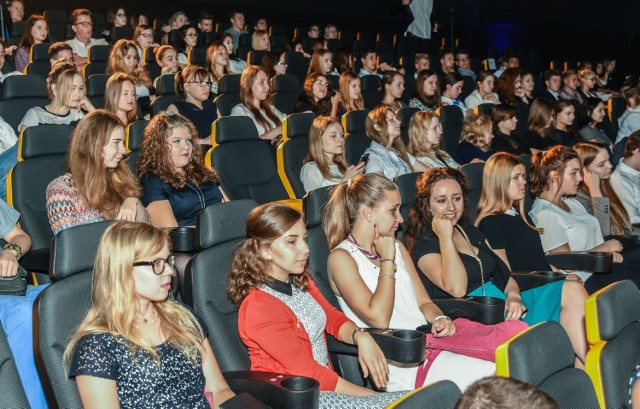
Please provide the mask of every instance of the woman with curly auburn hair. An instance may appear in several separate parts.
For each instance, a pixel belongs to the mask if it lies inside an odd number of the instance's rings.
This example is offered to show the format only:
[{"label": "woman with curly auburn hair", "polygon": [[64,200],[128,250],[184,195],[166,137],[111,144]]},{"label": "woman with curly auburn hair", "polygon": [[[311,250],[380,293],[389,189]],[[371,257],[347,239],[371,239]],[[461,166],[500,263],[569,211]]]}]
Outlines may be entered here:
[{"label": "woman with curly auburn hair", "polygon": [[340,94],[333,89],[326,76],[320,73],[312,73],[306,77],[301,93],[295,106],[294,112],[312,112],[319,116],[329,116],[333,118],[337,118],[338,112],[340,105]]},{"label": "woman with curly auburn hair", "polygon": [[175,102],[167,108],[167,112],[171,112],[175,114],[179,114],[189,119],[194,125],[197,131],[197,137],[196,142],[202,144],[211,145],[211,128],[212,124],[218,117],[217,107],[213,101],[209,98],[211,91],[211,86],[212,82],[209,72],[205,69],[196,65],[190,65],[175,74],[175,79],[174,83],[176,94],[180,97],[180,101]]},{"label": "woman with curly auburn hair", "polygon": [[518,68],[508,68],[496,79],[495,89],[500,98],[500,101],[505,104],[513,104],[517,101],[526,101],[526,96],[522,87],[522,83],[520,71]]},{"label": "woman with curly auburn hair", "polygon": [[279,111],[272,103],[270,93],[270,86],[269,79],[265,71],[258,66],[252,65],[246,68],[242,73],[240,81],[240,99],[241,103],[235,106],[231,112],[231,116],[248,116],[253,120],[258,132],[259,138],[266,141],[277,141],[282,134],[282,122],[286,115]]},{"label": "woman with curly auburn hair", "polygon": [[70,377],[75,379],[83,407],[118,407],[129,408],[145,406],[151,403],[170,407],[215,408],[234,396],[221,373],[210,345],[207,331],[188,308],[168,298],[174,269],[174,260],[171,253],[169,232],[145,223],[119,222],[108,227],[100,241],[94,267],[90,308],[66,348],[64,356]]},{"label": "woman with curly auburn hair", "polygon": [[386,385],[388,370],[387,362],[382,352],[367,332],[358,331],[358,327],[326,300],[310,277],[307,268],[309,249],[306,239],[306,231],[302,215],[290,206],[278,203],[269,203],[254,209],[249,216],[247,223],[247,238],[238,246],[232,264],[228,287],[228,294],[233,303],[240,304],[238,315],[238,331],[241,339],[248,349],[252,370],[272,371],[311,377],[319,382],[321,391],[364,397],[356,400],[347,396],[320,393],[320,407],[340,407],[338,401],[349,403],[362,402],[364,408],[375,403],[381,408],[400,394],[377,394],[373,391],[351,383],[341,378],[332,370],[328,357],[325,332],[348,344],[357,345],[360,362],[365,378],[370,375],[375,385],[381,389]]},{"label": "woman with curly auburn hair", "polygon": [[151,223],[159,227],[194,226],[196,216],[207,206],[224,201],[225,197],[218,185],[216,172],[204,166],[198,145],[193,143],[197,136],[197,132],[191,122],[184,116],[167,111],[154,117],[145,128],[143,141],[140,150],[138,169],[143,192],[141,199],[151,218]]},{"label": "woman with curly auburn hair", "polygon": [[491,118],[485,115],[477,115],[479,116],[470,115],[465,118],[464,124],[461,136],[461,140],[456,149],[455,157],[457,162],[462,165],[472,162],[485,161],[494,153],[490,148],[491,142],[493,138],[492,131],[492,123]]},{"label": "woman with curly auburn hair", "polygon": [[364,104],[361,92],[361,81],[359,76],[351,71],[345,71],[340,75],[339,84],[339,88],[341,103],[341,113],[344,113],[356,110],[364,110]]},{"label": "woman with curly auburn hair", "polygon": [[212,79],[211,92],[215,97],[218,93],[219,82],[222,76],[230,73],[229,66],[229,54],[226,47],[219,41],[215,41],[209,45],[206,52],[206,67]]},{"label": "woman with curly auburn hair", "polygon": [[67,154],[65,174],[53,180],[46,189],[46,208],[53,234],[70,227],[106,220],[148,221],[148,215],[138,198],[140,194],[140,188],[135,178],[124,161],[126,154],[124,143],[125,134],[123,125],[117,116],[102,109],[98,109],[89,114],[80,121],[71,135],[71,143]]},{"label": "woman with curly auburn hair", "polygon": [[344,133],[341,124],[336,120],[325,116],[321,116],[314,119],[309,134],[309,150],[305,158],[300,177],[302,181],[306,192],[325,186],[335,185],[341,181],[351,179],[364,171],[365,163],[361,162],[356,165],[349,166],[346,160],[344,148]]},{"label": "woman with curly auburn hair", "polygon": [[107,70],[107,74],[114,74],[120,72],[124,73],[130,76],[136,86],[136,92],[143,112],[148,112],[150,105],[150,90],[152,83],[148,76],[147,72],[143,69],[140,60],[136,43],[130,40],[121,39],[114,44],[109,56]]},{"label": "woman with curly auburn hair", "polygon": [[430,70],[426,69],[420,71],[417,75],[415,84],[416,90],[413,98],[409,102],[409,106],[412,107],[431,112],[435,112],[436,109],[442,105],[440,98],[439,85],[439,79],[437,74]]},{"label": "woman with curly auburn hair", "polygon": [[125,127],[138,120],[136,100],[135,85],[132,79],[127,75],[123,73],[117,73],[110,76],[107,82],[104,96],[105,106],[105,110],[117,115]]},{"label": "woman with curly auburn hair", "polygon": [[412,117],[410,121],[408,131],[409,137],[408,152],[416,157],[417,160],[429,168],[440,167],[447,167],[458,168],[460,165],[446,152],[440,148],[440,144],[442,136],[442,127],[438,116],[433,113],[426,111],[418,111]]}]

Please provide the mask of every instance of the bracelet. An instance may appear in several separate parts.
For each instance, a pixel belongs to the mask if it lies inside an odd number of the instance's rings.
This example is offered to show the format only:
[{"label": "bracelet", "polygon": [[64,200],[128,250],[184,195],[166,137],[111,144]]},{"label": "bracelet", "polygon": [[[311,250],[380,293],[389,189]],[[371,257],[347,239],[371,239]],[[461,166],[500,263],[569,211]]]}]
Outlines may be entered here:
[{"label": "bracelet", "polygon": [[442,319],[446,319],[450,321],[451,321],[451,318],[445,315],[440,315],[438,316],[433,319],[432,324],[436,322],[437,320]]},{"label": "bracelet", "polygon": [[378,279],[383,278],[389,278],[394,280],[395,281],[396,279],[394,275],[388,274],[379,274]]},{"label": "bracelet", "polygon": [[12,250],[16,252],[17,253],[16,258],[18,261],[22,256],[23,254],[22,249],[19,244],[8,242],[10,243],[5,244],[2,248],[3,251],[9,249],[7,250]]},{"label": "bracelet", "polygon": [[393,264],[394,269],[394,273],[397,272],[397,264],[396,264],[394,259],[386,258],[384,259],[382,259],[378,262],[382,265],[383,262],[392,262]]},{"label": "bracelet", "polygon": [[357,342],[355,340],[355,334],[358,332],[362,332],[366,330],[363,328],[356,327],[352,334],[352,341],[353,345],[357,346]]}]

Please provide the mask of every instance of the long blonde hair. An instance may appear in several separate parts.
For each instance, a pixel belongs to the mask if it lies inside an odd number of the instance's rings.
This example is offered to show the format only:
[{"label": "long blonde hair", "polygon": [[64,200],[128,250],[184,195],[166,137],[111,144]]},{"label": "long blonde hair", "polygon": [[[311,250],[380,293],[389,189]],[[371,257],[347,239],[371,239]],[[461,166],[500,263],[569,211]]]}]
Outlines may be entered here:
[{"label": "long blonde hair", "polygon": [[354,110],[364,110],[364,102],[361,94],[360,99],[351,99],[349,91],[350,85],[353,81],[361,81],[359,76],[354,73],[350,71],[345,71],[340,75],[339,82],[339,90],[341,97],[341,102],[342,106],[346,112]]},{"label": "long blonde hair", "polygon": [[[341,124],[336,120],[326,116],[318,116],[312,123],[309,133],[309,149],[303,163],[314,161],[324,179],[334,179],[337,175],[331,174],[330,167],[331,164],[324,153],[322,136],[327,131],[330,126],[336,125],[342,129]],[[340,172],[344,174],[348,167],[344,151],[341,155],[333,155],[333,163],[336,164]]]},{"label": "long blonde hair", "polygon": [[442,159],[446,160],[450,159],[450,156],[440,148],[440,145],[433,145],[428,149],[424,148],[427,141],[427,134],[433,120],[439,117],[433,113],[426,111],[418,111],[411,118],[408,129],[409,139],[408,149],[409,153],[415,156],[425,156],[431,159],[436,159],[436,155],[440,156]]},{"label": "long blonde hair", "polygon": [[[115,223],[108,228],[100,241],[94,266],[92,288],[92,304],[87,314],[66,348],[64,356],[67,364],[71,361],[76,344],[85,335],[104,333],[123,337],[130,345],[134,355],[140,350],[146,351],[157,361],[158,357],[153,344],[146,339],[144,334],[135,326],[137,296],[132,272],[134,263],[155,255],[170,244],[169,232],[146,223],[121,221]],[[183,352],[195,366],[202,349],[204,334],[196,318],[185,307],[166,299],[152,303],[159,317],[161,327],[168,336],[167,342]]]},{"label": "long blonde hair", "polygon": [[[123,72],[130,76],[133,80],[135,85],[143,85],[151,89],[152,84],[146,71],[142,67],[140,60],[137,53],[137,46],[134,41],[124,39],[120,39],[113,45],[108,60],[107,73],[112,74],[119,72]],[[128,51],[133,49],[136,50],[136,58],[138,58],[138,64],[133,70],[129,71],[125,63],[125,56],[127,55]]]}]

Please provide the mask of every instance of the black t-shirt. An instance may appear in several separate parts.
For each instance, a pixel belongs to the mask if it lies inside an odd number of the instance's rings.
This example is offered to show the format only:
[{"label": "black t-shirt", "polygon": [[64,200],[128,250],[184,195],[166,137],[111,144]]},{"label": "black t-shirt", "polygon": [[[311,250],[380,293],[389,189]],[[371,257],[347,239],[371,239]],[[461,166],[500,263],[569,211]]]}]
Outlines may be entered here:
[{"label": "black t-shirt", "polygon": [[479,224],[479,228],[486,237],[493,249],[504,249],[512,271],[548,271],[552,269],[546,259],[539,235],[539,233],[528,227],[519,215],[502,214],[484,217]]},{"label": "black t-shirt", "polygon": [[491,143],[491,149],[495,152],[505,152],[513,154],[517,156],[530,153],[530,152],[527,148],[526,150],[512,137],[504,134],[496,130],[494,137]]}]

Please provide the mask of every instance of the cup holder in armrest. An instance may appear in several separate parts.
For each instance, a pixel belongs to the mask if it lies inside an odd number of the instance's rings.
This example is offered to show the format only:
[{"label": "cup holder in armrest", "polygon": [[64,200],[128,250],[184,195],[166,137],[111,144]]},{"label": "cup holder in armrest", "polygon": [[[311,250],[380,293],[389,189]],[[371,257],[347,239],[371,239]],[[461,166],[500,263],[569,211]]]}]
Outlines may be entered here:
[{"label": "cup holder in armrest", "polygon": [[611,272],[613,257],[612,253],[604,252],[565,252],[561,253],[546,254],[547,262],[559,268],[573,270],[586,271],[596,273],[607,273]]},{"label": "cup holder in armrest", "polygon": [[386,358],[401,363],[419,363],[425,360],[426,342],[426,338],[425,334],[419,331],[407,329],[366,329],[374,339],[383,352]]},{"label": "cup holder in armrest", "polygon": [[172,250],[176,252],[193,252],[196,250],[195,245],[195,227],[177,227],[171,229]]},{"label": "cup holder in armrest", "polygon": [[273,408],[319,408],[319,381],[308,377],[280,374],[271,372],[255,371],[236,371],[234,372],[226,372],[223,374],[230,387],[235,393],[246,392],[262,402]]},{"label": "cup holder in armrest", "polygon": [[519,271],[513,271],[512,276],[519,286],[521,291],[523,291],[565,279],[565,275],[559,272],[549,271],[531,271],[527,272]]},{"label": "cup holder in armrest", "polygon": [[434,298],[433,301],[442,310],[444,314],[453,318],[463,317],[478,322],[488,325],[492,325],[504,321],[504,311],[505,305],[504,300],[492,297],[479,297],[447,298]]}]

